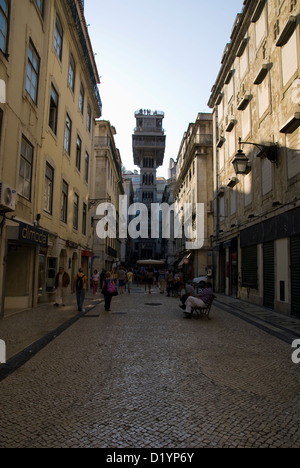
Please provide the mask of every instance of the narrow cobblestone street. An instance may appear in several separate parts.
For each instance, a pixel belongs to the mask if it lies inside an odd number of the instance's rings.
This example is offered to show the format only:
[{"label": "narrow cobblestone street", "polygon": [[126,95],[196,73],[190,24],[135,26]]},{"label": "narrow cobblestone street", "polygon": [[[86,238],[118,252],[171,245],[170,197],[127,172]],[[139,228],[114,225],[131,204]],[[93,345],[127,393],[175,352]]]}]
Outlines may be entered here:
[{"label": "narrow cobblestone street", "polygon": [[157,294],[146,294],[136,287],[131,295],[126,294],[113,299],[112,312],[104,312],[103,304],[96,306],[14,373],[0,383],[1,401],[0,448],[41,447],[152,448],[255,447],[300,447],[299,411],[300,407],[299,387],[300,365],[293,364],[291,346],[244,321],[214,306],[211,321],[204,319],[184,320],[176,299]]}]

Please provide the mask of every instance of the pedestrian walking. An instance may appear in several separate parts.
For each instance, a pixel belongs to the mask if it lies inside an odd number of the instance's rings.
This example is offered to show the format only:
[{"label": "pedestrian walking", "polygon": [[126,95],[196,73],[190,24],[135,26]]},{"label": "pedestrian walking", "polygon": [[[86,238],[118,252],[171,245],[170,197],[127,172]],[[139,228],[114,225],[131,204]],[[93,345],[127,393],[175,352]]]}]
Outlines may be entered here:
[{"label": "pedestrian walking", "polygon": [[59,307],[59,305],[65,306],[66,302],[68,287],[70,283],[70,278],[68,274],[64,269],[64,267],[59,267],[59,271],[57,275],[56,276],[55,282],[56,294],[56,301],[54,305],[54,306]]},{"label": "pedestrian walking", "polygon": [[165,288],[166,287],[165,272],[161,271],[160,270],[159,280],[160,294],[164,294]]},{"label": "pedestrian walking", "polygon": [[132,282],[133,284],[134,275],[132,269],[130,269],[127,273],[126,277],[127,275],[128,288],[128,292],[130,295],[131,290]]},{"label": "pedestrian walking", "polygon": [[92,276],[92,280],[93,292],[94,296],[97,293],[100,279],[100,275],[98,271],[99,270],[94,270],[94,272]]},{"label": "pedestrian walking", "polygon": [[105,301],[105,311],[110,311],[112,297],[118,295],[116,287],[113,276],[109,271],[108,273],[107,271],[105,280],[103,281],[102,288],[102,294],[104,295]]},{"label": "pedestrian walking", "polygon": [[154,277],[154,273],[153,269],[150,269],[147,273],[146,275],[147,281],[149,292],[150,295],[151,293],[151,287],[153,284]]},{"label": "pedestrian walking", "polygon": [[124,267],[120,267],[117,273],[118,273],[119,289],[120,296],[122,294],[124,294],[124,290],[125,284],[126,274],[123,268]]},{"label": "pedestrian walking", "polygon": [[86,291],[88,288],[88,281],[87,277],[84,273],[83,268],[80,268],[78,274],[75,276],[73,286],[73,292],[76,292],[76,296],[78,308],[78,311],[82,311],[85,297]]},{"label": "pedestrian walking", "polygon": [[100,282],[101,286],[102,284],[105,279],[106,274],[106,270],[103,268],[100,275]]},{"label": "pedestrian walking", "polygon": [[173,294],[174,282],[174,277],[172,271],[173,270],[170,270],[167,276],[167,296],[170,297],[170,292],[172,292]]},{"label": "pedestrian walking", "polygon": [[118,272],[117,268],[113,268],[113,278],[115,285],[117,285],[118,277]]}]

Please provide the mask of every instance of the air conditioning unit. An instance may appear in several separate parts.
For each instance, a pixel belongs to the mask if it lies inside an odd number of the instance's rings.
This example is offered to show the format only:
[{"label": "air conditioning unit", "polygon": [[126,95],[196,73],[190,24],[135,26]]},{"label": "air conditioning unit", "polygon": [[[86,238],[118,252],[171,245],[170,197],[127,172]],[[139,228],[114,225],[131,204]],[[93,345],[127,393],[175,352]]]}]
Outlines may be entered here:
[{"label": "air conditioning unit", "polygon": [[15,211],[16,202],[17,194],[16,190],[11,187],[7,184],[2,182],[1,184],[0,182],[0,212],[8,212]]}]

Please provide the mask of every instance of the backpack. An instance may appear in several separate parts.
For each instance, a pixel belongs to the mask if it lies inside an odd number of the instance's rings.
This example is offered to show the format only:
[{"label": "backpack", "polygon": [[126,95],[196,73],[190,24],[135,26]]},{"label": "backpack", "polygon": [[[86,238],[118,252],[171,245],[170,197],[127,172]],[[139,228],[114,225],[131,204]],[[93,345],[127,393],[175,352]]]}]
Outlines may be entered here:
[{"label": "backpack", "polygon": [[84,281],[83,280],[84,276],[81,276],[77,275],[76,284],[76,290],[82,290],[84,285]]}]

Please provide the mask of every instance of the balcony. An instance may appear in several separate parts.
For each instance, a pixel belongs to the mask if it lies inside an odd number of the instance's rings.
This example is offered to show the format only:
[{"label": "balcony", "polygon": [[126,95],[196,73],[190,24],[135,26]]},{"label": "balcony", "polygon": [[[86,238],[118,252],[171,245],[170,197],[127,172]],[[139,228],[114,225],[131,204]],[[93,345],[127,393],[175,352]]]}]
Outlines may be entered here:
[{"label": "balcony", "polygon": [[133,147],[134,149],[143,148],[154,148],[161,149],[165,148],[166,143],[164,138],[163,141],[161,141],[156,138],[149,139],[145,139],[140,137],[137,138],[133,138]]},{"label": "balcony", "polygon": [[212,146],[213,144],[213,135],[211,134],[202,134],[200,135],[196,135],[194,140],[194,144],[197,145],[203,145]]}]

